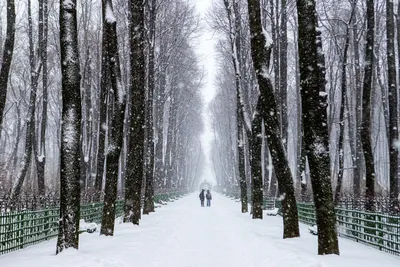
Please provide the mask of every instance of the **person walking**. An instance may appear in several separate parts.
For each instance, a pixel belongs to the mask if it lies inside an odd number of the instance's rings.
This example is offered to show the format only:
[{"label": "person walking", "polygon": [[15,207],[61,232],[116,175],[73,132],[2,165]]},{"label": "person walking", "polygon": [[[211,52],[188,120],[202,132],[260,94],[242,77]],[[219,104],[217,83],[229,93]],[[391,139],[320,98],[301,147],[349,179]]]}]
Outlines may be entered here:
[{"label": "person walking", "polygon": [[205,194],[204,193],[205,190],[203,188],[201,192],[199,195],[199,196],[201,203],[201,207],[204,207]]},{"label": "person walking", "polygon": [[210,192],[210,190],[207,190],[206,198],[207,200],[207,206],[210,207],[211,206],[211,202],[212,196]]}]

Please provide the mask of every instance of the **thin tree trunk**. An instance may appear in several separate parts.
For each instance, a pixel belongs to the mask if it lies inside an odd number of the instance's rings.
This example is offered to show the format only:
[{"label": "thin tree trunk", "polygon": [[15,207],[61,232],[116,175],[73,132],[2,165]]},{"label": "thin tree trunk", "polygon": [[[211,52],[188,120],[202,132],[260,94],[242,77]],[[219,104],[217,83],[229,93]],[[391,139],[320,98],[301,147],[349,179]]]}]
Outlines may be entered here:
[{"label": "thin tree trunk", "polygon": [[[360,132],[362,105],[362,85],[361,76],[360,59],[359,44],[357,30],[357,12],[355,12],[353,22],[353,44],[355,65],[356,93],[356,104],[355,119],[354,123],[355,127],[355,154],[352,156],[356,159],[352,161],[355,162],[353,176],[353,190],[354,196],[357,200],[361,195],[361,175],[363,160],[362,162],[363,155]],[[358,0],[353,0],[352,4],[353,6],[352,8],[356,10]]]},{"label": "thin tree trunk", "polygon": [[27,116],[26,130],[25,147],[23,158],[21,162],[21,168],[18,174],[15,182],[13,186],[10,199],[11,203],[10,202],[11,206],[15,204],[19,197],[21,192],[22,188],[27,172],[32,160],[32,153],[34,144],[35,134],[35,119],[36,97],[39,76],[42,65],[39,61],[39,67],[36,67],[33,40],[33,35],[31,9],[31,2],[32,1],[28,0],[28,27],[29,49],[30,75],[30,85],[31,89],[30,91],[29,106]]},{"label": "thin tree trunk", "polygon": [[398,118],[398,97],[396,76],[397,74],[396,70],[395,47],[395,30],[393,1],[386,0],[386,21],[387,53],[388,73],[389,95],[389,134],[388,145],[390,166],[389,167],[390,197],[390,209],[392,213],[399,212],[399,203],[398,196],[399,192],[398,187],[398,164],[399,156],[398,149],[395,144],[399,137]]},{"label": "thin tree trunk", "polygon": [[141,193],[144,170],[144,129],[145,119],[144,114],[145,104],[145,67],[144,44],[144,33],[145,29],[144,20],[144,1],[140,0],[132,0],[130,3],[130,36],[131,50],[130,54],[131,68],[131,82],[130,86],[131,94],[131,98],[130,117],[132,118],[130,127],[129,150],[125,183],[125,194],[124,217],[124,222],[130,222],[139,226],[141,211]]},{"label": "thin tree trunk", "polygon": [[153,102],[153,96],[155,89],[155,38],[156,10],[157,0],[151,0],[150,6],[149,37],[150,40],[149,45],[148,88],[147,103],[146,109],[147,111],[146,125],[147,133],[147,138],[146,169],[146,176],[145,194],[144,201],[143,214],[148,214],[155,211],[154,204],[154,135]]},{"label": "thin tree trunk", "polygon": [[[400,52],[400,11],[400,1],[398,1],[396,21],[397,35],[397,48],[398,56]],[[398,185],[398,189],[400,186],[400,166],[398,166]],[[399,55],[398,57],[398,73],[400,73],[400,56]],[[398,116],[400,116],[400,112],[398,112]],[[400,93],[400,91],[397,92]],[[400,110],[400,105],[399,108]]]},{"label": "thin tree trunk", "polygon": [[[339,155],[339,168],[338,172],[336,190],[335,188],[334,205],[336,206],[339,200],[342,186],[342,182],[344,169],[344,138],[345,130],[344,132],[346,116],[347,118],[349,113],[347,102],[347,73],[346,69],[347,65],[348,50],[350,45],[350,23],[352,22],[355,11],[354,7],[353,7],[350,15],[349,22],[346,26],[346,36],[344,49],[342,58],[341,67],[341,86],[342,90],[341,95],[340,120],[340,129],[338,145]],[[348,125],[349,129],[352,125]]]},{"label": "thin tree trunk", "polygon": [[251,134],[246,123],[246,116],[244,100],[244,93],[241,88],[242,80],[240,61],[240,34],[241,28],[238,3],[234,0],[232,5],[228,0],[224,0],[224,3],[229,23],[229,33],[232,55],[232,61],[235,73],[235,81],[237,100],[237,130],[239,175],[239,179],[241,194],[242,213],[246,213],[248,210],[247,187],[246,179],[244,143],[245,138],[243,130],[248,134]]},{"label": "thin tree trunk", "polygon": [[[99,106],[98,128],[99,134],[98,132],[97,163],[97,167],[95,183],[95,201],[100,201],[101,197],[105,166],[105,143],[107,131],[107,104],[106,106],[107,98],[107,89],[109,81],[109,77],[107,75],[107,68],[102,68],[100,85]],[[106,40],[107,36],[106,29],[103,27],[102,43],[105,43],[109,40]]]},{"label": "thin tree trunk", "polygon": [[155,100],[155,114],[154,112],[155,130],[155,155],[154,166],[155,167],[154,174],[154,184],[155,190],[161,191],[164,187],[164,178],[165,176],[163,160],[164,157],[163,152],[164,136],[163,132],[164,116],[164,108],[166,97],[165,90],[166,92],[167,67],[166,56],[167,50],[165,42],[161,42],[160,46],[160,50],[158,76],[158,80],[157,91],[155,92],[157,96],[154,100]]},{"label": "thin tree trunk", "polygon": [[365,62],[364,78],[362,100],[362,120],[360,134],[361,132],[361,139],[364,155],[366,167],[366,202],[365,207],[367,211],[374,211],[375,182],[375,172],[373,154],[371,142],[371,101],[372,79],[374,60],[373,50],[374,44],[374,31],[375,23],[374,4],[374,0],[367,0],[367,22]]},{"label": "thin tree trunk", "polygon": [[46,155],[46,139],[47,117],[48,89],[48,85],[47,50],[48,28],[48,4],[47,0],[39,0],[39,51],[42,64],[43,68],[42,81],[42,88],[43,92],[42,103],[42,116],[40,126],[40,141],[39,145],[35,145],[35,148],[38,150],[35,156],[36,160],[37,171],[38,191],[40,197],[43,197],[45,194],[45,177]]},{"label": "thin tree trunk", "polygon": [[251,154],[251,164],[252,198],[252,219],[263,219],[263,190],[262,167],[262,142],[263,138],[262,133],[262,125],[261,108],[263,108],[261,100],[259,102],[255,111],[252,123],[252,131],[250,152]]},{"label": "thin tree trunk", "polygon": [[282,201],[283,223],[284,223],[283,238],[299,237],[299,231],[297,207],[295,196],[292,177],[282,140],[277,113],[276,103],[271,82],[265,74],[269,67],[271,49],[266,42],[261,23],[261,14],[259,1],[255,0],[248,0],[248,8],[250,28],[251,38],[251,52],[254,69],[256,73],[260,91],[260,106],[261,115],[264,120],[264,125],[268,143],[272,157],[274,167],[277,174],[277,178],[284,197]]},{"label": "thin tree trunk", "polygon": [[6,38],[4,46],[2,61],[0,72],[0,126],[2,126],[3,118],[3,114],[6,102],[7,94],[7,88],[9,76],[9,73],[13,56],[14,49],[15,31],[15,21],[16,17],[15,10],[15,4],[14,0],[7,0],[7,23]]},{"label": "thin tree trunk", "polygon": [[279,80],[280,106],[281,125],[282,131],[282,136],[285,147],[287,147],[288,141],[288,122],[287,99],[287,50],[288,46],[287,27],[287,0],[281,0],[281,18],[279,40],[279,58],[280,62],[279,67]]},{"label": "thin tree trunk", "polygon": [[238,117],[237,122],[238,127],[237,131],[237,135],[238,157],[238,177],[240,188],[241,209],[242,213],[247,213],[248,211],[248,206],[247,187],[245,170],[245,166],[244,143],[244,133],[243,126],[244,122],[240,116],[240,109],[238,109],[237,114]]}]

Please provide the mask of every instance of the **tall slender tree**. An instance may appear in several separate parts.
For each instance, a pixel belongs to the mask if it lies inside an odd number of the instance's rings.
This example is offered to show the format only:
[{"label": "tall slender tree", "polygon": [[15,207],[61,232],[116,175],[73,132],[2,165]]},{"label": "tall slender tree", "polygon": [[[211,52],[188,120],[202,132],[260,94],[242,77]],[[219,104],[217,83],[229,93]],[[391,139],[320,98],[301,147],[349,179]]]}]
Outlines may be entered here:
[{"label": "tall slender tree", "polygon": [[146,146],[147,146],[145,159],[146,165],[146,175],[145,194],[144,203],[143,214],[149,214],[150,212],[154,212],[154,144],[154,131],[153,102],[154,104],[153,98],[155,90],[155,42],[157,7],[157,0],[150,0],[152,1],[147,1],[149,6],[149,20],[148,53],[148,80],[147,101],[146,110],[147,112],[146,117],[146,121],[147,139]]},{"label": "tall slender tree", "polygon": [[298,30],[298,42],[300,62],[300,81],[302,104],[302,114],[304,134],[304,146],[305,152],[309,161],[311,184],[312,184],[318,231],[318,254],[339,254],[338,242],[336,228],[336,221],[331,184],[330,173],[329,142],[327,119],[327,95],[325,91],[325,71],[324,60],[322,52],[321,33],[317,30],[318,24],[316,10],[315,0],[297,0]]},{"label": "tall slender tree", "polygon": [[366,201],[365,208],[369,211],[374,211],[375,182],[375,171],[373,154],[371,142],[371,100],[372,80],[374,61],[374,35],[375,21],[374,0],[366,0],[367,8],[367,25],[365,49],[365,59],[364,76],[362,98],[362,120],[360,134],[361,132],[361,137],[362,147],[364,154],[366,170]]},{"label": "tall slender tree", "polygon": [[389,138],[388,142],[389,156],[389,178],[390,202],[390,210],[393,212],[399,212],[399,205],[398,196],[399,192],[398,187],[398,165],[399,161],[398,154],[399,156],[398,149],[395,145],[396,140],[399,138],[398,117],[398,91],[396,78],[397,74],[396,68],[395,37],[394,7],[394,3],[390,0],[386,0],[386,30],[387,54],[388,74],[389,96]]},{"label": "tall slender tree", "polygon": [[21,162],[21,168],[17,176],[11,192],[10,200],[13,205],[18,199],[22,189],[23,184],[25,180],[27,173],[32,161],[32,155],[34,143],[35,135],[35,121],[36,99],[38,83],[39,78],[42,65],[40,61],[38,63],[36,58],[34,45],[33,34],[33,28],[32,13],[31,2],[32,1],[28,0],[28,28],[29,50],[30,78],[30,86],[29,105],[26,122],[25,151],[23,155],[23,159]]},{"label": "tall slender tree", "polygon": [[262,143],[263,139],[262,130],[262,122],[261,109],[265,107],[263,107],[264,102],[259,101],[253,116],[252,125],[251,148],[250,146],[251,156],[251,162],[252,202],[252,215],[253,219],[263,219],[263,190],[262,163]]},{"label": "tall slender tree", "polygon": [[12,59],[14,50],[15,30],[15,22],[16,18],[15,9],[15,0],[7,0],[7,23],[6,38],[4,46],[3,53],[2,62],[0,72],[0,126],[2,125],[3,119],[3,114],[6,102],[7,92],[7,88]]},{"label": "tall slender tree", "polygon": [[284,196],[282,202],[283,222],[284,226],[283,233],[283,238],[299,237],[299,231],[297,207],[294,190],[293,182],[286,154],[282,141],[276,103],[272,84],[267,73],[269,66],[271,51],[271,43],[267,43],[261,23],[261,13],[259,0],[248,0],[248,9],[251,38],[251,53],[253,61],[254,69],[256,73],[260,91],[260,95],[258,101],[262,103],[259,109],[264,120],[264,126],[268,144],[272,157],[273,164],[277,175],[278,182]]},{"label": "tall slender tree", "polygon": [[118,51],[117,24],[114,14],[112,0],[102,0],[102,8],[104,33],[106,34],[106,38],[103,38],[102,51],[102,68],[108,68],[102,73],[107,75],[108,84],[107,87],[107,104],[109,112],[109,126],[110,132],[107,144],[106,159],[106,177],[104,203],[102,221],[100,235],[113,235],[114,230],[115,212],[115,203],[117,196],[117,189],[119,169],[119,161],[123,143],[123,134],[125,111],[126,106],[125,93],[122,87],[121,78],[120,63]]},{"label": "tall slender tree", "polygon": [[342,183],[344,170],[344,140],[345,130],[344,132],[346,116],[348,118],[348,113],[347,92],[347,64],[348,52],[350,44],[350,23],[352,23],[353,18],[355,11],[354,5],[350,15],[349,21],[346,25],[346,34],[344,47],[343,54],[341,58],[341,87],[342,91],[341,93],[340,122],[340,126],[338,146],[339,156],[339,168],[337,178],[337,182],[334,200],[336,206],[339,200],[342,187]]},{"label": "tall slender tree", "polygon": [[61,140],[60,208],[59,228],[56,253],[57,254],[70,247],[78,249],[79,237],[80,201],[80,168],[81,130],[81,120],[80,71],[78,45],[77,16],[76,0],[60,0],[60,15],[59,19],[60,31],[61,57],[62,87],[62,117]]},{"label": "tall slender tree", "polygon": [[48,73],[47,54],[48,32],[48,0],[40,0],[39,3],[39,55],[42,66],[42,109],[41,120],[39,126],[38,125],[39,131],[36,135],[34,147],[34,153],[36,161],[37,171],[38,192],[39,196],[44,196],[45,192],[45,177],[46,155],[46,140],[47,118],[48,96]]},{"label": "tall slender tree", "polygon": [[129,149],[125,185],[124,222],[130,222],[139,226],[141,202],[141,193],[144,170],[144,132],[145,116],[144,112],[145,108],[145,71],[144,38],[145,25],[144,0],[132,0],[130,3],[130,40],[131,82],[130,86],[131,96],[130,116],[131,120],[129,142]]},{"label": "tall slender tree", "polygon": [[232,3],[228,0],[224,0],[225,9],[226,11],[229,24],[229,36],[232,54],[232,61],[235,73],[235,81],[237,100],[236,122],[237,126],[237,137],[238,171],[241,195],[242,212],[245,213],[248,211],[247,188],[246,178],[244,145],[245,135],[250,132],[249,126],[246,123],[247,114],[245,111],[244,93],[242,87],[242,80],[240,59],[241,57],[241,39],[241,20],[239,8],[239,2],[235,0]]}]

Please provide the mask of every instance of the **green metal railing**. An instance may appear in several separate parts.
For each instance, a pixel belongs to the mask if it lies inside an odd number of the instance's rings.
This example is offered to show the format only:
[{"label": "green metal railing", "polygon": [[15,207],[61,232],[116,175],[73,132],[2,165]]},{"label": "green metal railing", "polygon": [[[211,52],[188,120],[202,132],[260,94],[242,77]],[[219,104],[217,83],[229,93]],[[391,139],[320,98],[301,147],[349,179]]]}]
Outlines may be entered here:
[{"label": "green metal railing", "polygon": [[342,209],[342,208],[336,210],[337,225],[340,236],[355,240],[356,242],[360,242],[379,249],[380,250],[396,255],[400,255],[400,217],[386,214],[373,213],[360,211]]},{"label": "green metal railing", "polygon": [[[55,208],[42,210],[15,212],[8,212],[0,215],[0,255],[27,247],[50,239],[58,235],[59,208]],[[81,206],[80,213],[80,219],[83,219],[87,222],[101,223],[103,207],[103,203],[93,203],[91,204],[86,204]],[[161,199],[165,202],[181,197],[184,193],[176,192],[157,195],[155,197],[155,202],[159,203]],[[123,215],[123,200],[118,200],[116,203],[116,217]]]},{"label": "green metal railing", "polygon": [[[48,240],[58,235],[58,231],[59,209],[46,209],[46,210],[15,212],[10,212],[0,215],[0,255]],[[88,222],[100,223],[102,214],[103,207],[103,203],[95,203],[91,204],[82,205],[80,218]],[[116,216],[121,216],[123,209],[123,201],[116,201]]]},{"label": "green metal railing", "polygon": [[[394,216],[380,213],[376,213],[340,208],[335,208],[336,213],[337,229],[339,236],[346,238],[365,244],[394,255],[400,255],[400,216]],[[316,225],[316,217],[314,204],[310,203],[297,203],[299,221],[308,225]],[[280,208],[280,202],[276,200],[275,207]],[[271,199],[267,198],[264,202],[271,203]]]}]

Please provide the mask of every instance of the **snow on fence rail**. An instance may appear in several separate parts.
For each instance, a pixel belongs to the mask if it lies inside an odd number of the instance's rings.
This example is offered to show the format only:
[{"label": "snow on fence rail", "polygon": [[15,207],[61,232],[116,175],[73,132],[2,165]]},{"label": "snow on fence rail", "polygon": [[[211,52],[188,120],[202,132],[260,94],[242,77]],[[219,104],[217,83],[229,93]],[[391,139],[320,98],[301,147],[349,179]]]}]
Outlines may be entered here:
[{"label": "snow on fence rail", "polygon": [[[0,255],[27,247],[50,239],[58,235],[59,208],[51,208],[49,209],[30,211],[18,211],[14,212],[0,213]],[[80,218],[88,222],[100,223],[101,221],[103,208],[103,203],[81,204],[80,214],[81,212]],[[167,202],[172,199],[177,199],[183,194],[179,192],[175,192],[173,193],[168,193],[155,195],[154,200],[157,203]],[[116,217],[123,215],[123,200],[118,200],[116,203]]]}]

